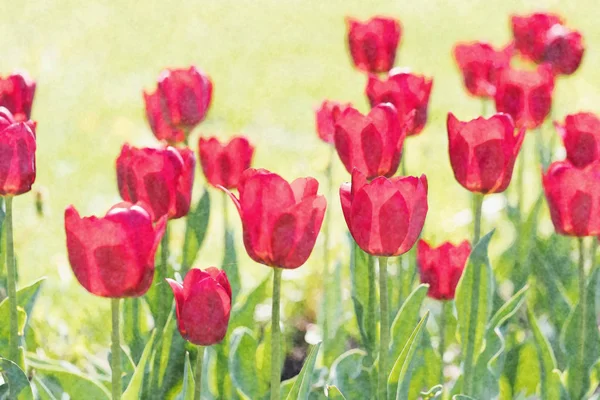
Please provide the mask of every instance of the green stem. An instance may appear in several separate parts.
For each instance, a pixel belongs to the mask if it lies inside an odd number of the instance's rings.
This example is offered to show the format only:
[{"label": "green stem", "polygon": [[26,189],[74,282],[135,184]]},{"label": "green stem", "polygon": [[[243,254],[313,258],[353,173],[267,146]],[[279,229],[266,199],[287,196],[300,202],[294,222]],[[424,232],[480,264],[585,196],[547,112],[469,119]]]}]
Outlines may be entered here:
[{"label": "green stem", "polygon": [[229,203],[228,195],[224,192],[222,192],[222,210],[223,214],[224,232],[224,247],[226,247],[227,240],[228,226],[228,201]]},{"label": "green stem", "polygon": [[[476,336],[477,322],[479,315],[478,303],[474,303],[474,306],[468,317],[469,318],[467,338],[467,347],[465,351],[463,365],[463,393],[469,396],[473,396],[473,392],[475,359],[475,345],[472,339]],[[481,268],[474,268],[473,282],[479,282],[481,278]],[[475,285],[473,288],[472,298],[478,299],[480,295],[479,290],[479,285]]]},{"label": "green stem", "polygon": [[579,261],[578,265],[579,283],[579,294],[580,298],[579,300],[581,307],[581,326],[580,330],[582,334],[581,337],[581,345],[579,352],[580,365],[584,364],[586,348],[586,318],[587,312],[586,308],[587,298],[585,267],[585,256],[584,239],[580,237],[578,238],[579,250]]},{"label": "green stem", "polygon": [[590,274],[592,274],[593,273],[596,267],[596,258],[598,246],[599,239],[593,236],[592,241],[591,259],[591,263]]},{"label": "green stem", "polygon": [[13,196],[5,196],[6,213],[5,218],[6,242],[7,287],[9,306],[9,312],[10,318],[9,323],[10,327],[9,346],[9,359],[20,365],[19,348],[18,325],[17,295],[16,286],[16,277],[17,273],[14,255],[13,228],[12,203]]},{"label": "green stem", "polygon": [[160,265],[156,272],[157,276],[158,291],[157,295],[157,317],[156,326],[160,332],[164,328],[170,307],[166,306],[166,303],[171,304],[168,291],[169,290],[165,280],[167,277],[169,250],[169,229],[167,224],[164,235],[161,240]]},{"label": "green stem", "polygon": [[439,322],[440,338],[439,346],[440,362],[441,367],[440,370],[440,383],[443,385],[445,381],[444,376],[444,356],[446,348],[445,338],[446,328],[446,315],[448,310],[448,306],[452,305],[452,300],[448,300],[446,301],[442,301],[441,313]]},{"label": "green stem", "polygon": [[367,334],[370,340],[369,341],[367,351],[370,358],[369,363],[373,363],[375,358],[375,351],[374,346],[376,334],[376,281],[375,260],[374,256],[368,255],[368,294],[368,309],[366,324],[367,330]]},{"label": "green stem", "polygon": [[473,193],[473,208],[474,222],[473,241],[472,243],[474,247],[479,240],[481,236],[481,227],[482,207],[484,195],[477,193]]},{"label": "green stem", "polygon": [[280,305],[281,281],[282,270],[276,267],[272,269],[274,270],[273,280],[272,312],[271,337],[271,393],[270,400],[279,400],[280,396],[281,365],[280,358]]},{"label": "green stem", "polygon": [[[322,232],[324,240],[323,245],[323,265],[324,273],[322,281],[323,283],[322,291],[323,301],[322,325],[323,333],[323,339],[326,349],[329,343],[329,332],[328,311],[329,307],[328,290],[330,286],[330,276],[329,241],[330,211],[325,213],[324,221],[322,228]],[[333,162],[335,155],[335,147],[330,146],[330,152],[329,161],[326,170],[326,193],[327,199],[331,201],[333,200],[332,189],[333,184],[332,172]]]},{"label": "green stem", "polygon": [[198,346],[198,350],[196,362],[195,375],[195,381],[194,400],[200,400],[201,398],[202,379],[203,361],[205,350],[205,346]]},{"label": "green stem", "polygon": [[388,357],[390,336],[389,323],[388,297],[387,282],[387,257],[379,257],[379,275],[380,297],[380,340],[379,363],[379,368],[378,391],[380,400],[387,400],[387,385],[388,365],[387,361]]},{"label": "green stem", "polygon": [[117,400],[121,399],[122,386],[121,379],[121,359],[120,340],[119,313],[120,299],[116,298],[111,299],[112,321],[111,359],[112,381],[112,399]]}]

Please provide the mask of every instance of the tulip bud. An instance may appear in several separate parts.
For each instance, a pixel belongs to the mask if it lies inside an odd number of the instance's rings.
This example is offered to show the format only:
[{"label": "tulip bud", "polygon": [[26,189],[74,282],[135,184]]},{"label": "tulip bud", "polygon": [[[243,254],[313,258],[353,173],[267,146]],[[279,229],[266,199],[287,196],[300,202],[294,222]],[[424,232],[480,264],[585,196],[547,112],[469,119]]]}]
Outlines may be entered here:
[{"label": "tulip bud", "polygon": [[0,78],[0,107],[5,107],[13,114],[16,121],[22,122],[30,120],[31,111],[36,87],[36,83],[25,73],[16,73],[4,78]]},{"label": "tulip bud", "polygon": [[582,113],[572,114],[566,117],[564,125],[555,122],[555,127],[562,138],[567,154],[567,158],[576,168],[582,168],[596,160],[600,159],[600,119],[591,113]]},{"label": "tulip bud", "polygon": [[366,22],[361,22],[352,18],[347,18],[348,30],[348,37],[349,49],[355,66],[360,70],[367,72],[376,73],[387,72],[393,67],[400,38],[401,32],[401,26],[398,20],[382,17],[375,17]]},{"label": "tulip bud", "polygon": [[208,139],[201,137],[198,144],[200,160],[204,174],[210,184],[216,187],[221,186],[231,190],[238,186],[242,174],[246,169],[250,167],[254,151],[254,148],[245,137],[234,137],[226,144],[221,144],[215,136]]},{"label": "tulip bud", "polygon": [[9,110],[0,106],[0,161],[0,195],[4,196],[13,195],[19,195],[30,191],[33,184],[36,178],[36,165],[35,154],[36,150],[35,123],[31,121],[23,122],[17,122]]},{"label": "tulip bud", "polygon": [[417,263],[420,275],[421,282],[429,285],[428,296],[440,300],[450,300],[454,298],[456,288],[466,264],[468,258],[471,251],[471,247],[468,241],[463,241],[460,245],[456,246],[449,242],[445,242],[440,247],[432,248],[425,240],[420,240],[417,247]]}]

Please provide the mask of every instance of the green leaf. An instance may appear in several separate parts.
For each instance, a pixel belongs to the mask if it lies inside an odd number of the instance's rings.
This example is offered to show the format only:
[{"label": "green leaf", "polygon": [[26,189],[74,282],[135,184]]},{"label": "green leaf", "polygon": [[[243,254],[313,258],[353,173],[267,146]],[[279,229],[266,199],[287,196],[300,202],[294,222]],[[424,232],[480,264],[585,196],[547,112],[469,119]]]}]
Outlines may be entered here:
[{"label": "green leaf", "polygon": [[68,395],[72,399],[109,399],[110,395],[107,389],[98,381],[84,374],[74,366],[66,362],[40,359],[28,352],[27,361],[28,367],[35,370],[36,377],[43,381],[45,385],[50,386],[55,397],[59,398],[63,397],[63,393]]},{"label": "green leaf", "polygon": [[456,395],[455,394],[452,398],[452,400],[477,400],[472,397],[466,395],[460,394]]},{"label": "green leaf", "polygon": [[513,385],[513,393],[522,395],[524,398],[534,395],[541,380],[540,370],[537,358],[537,352],[534,343],[531,341],[527,341],[519,347],[518,354],[518,362]]},{"label": "green leaf", "polygon": [[260,387],[260,383],[264,382],[257,378],[258,374],[255,358],[257,351],[258,343],[252,332],[247,328],[243,327],[239,327],[230,335],[229,372],[234,386],[240,396],[244,399],[258,399],[268,390],[267,386]]},{"label": "green leaf", "polygon": [[443,385],[439,384],[432,387],[432,388],[425,392],[421,392],[420,394],[422,400],[426,400],[435,399],[442,396],[443,394]]},{"label": "green leaf", "polygon": [[397,400],[407,399],[412,371],[414,367],[413,361],[416,350],[420,346],[423,333],[423,329],[427,322],[429,315],[429,311],[427,311],[420,321],[419,321],[405,344],[401,353],[396,360],[388,378],[388,398],[392,399],[394,395]]},{"label": "green leaf", "polygon": [[181,336],[178,329],[175,314],[173,310],[169,315],[162,333],[158,338],[153,370],[153,379],[157,379],[158,386],[157,387],[160,391],[161,397],[166,398],[173,396],[178,390],[177,386],[180,382],[181,376],[181,372],[184,367],[185,348],[186,342]]},{"label": "green leaf", "polygon": [[351,237],[351,257],[350,266],[351,288],[351,295],[363,346],[367,349],[368,354],[372,355],[374,352],[376,339],[374,329],[369,329],[369,325],[374,326],[376,315],[370,311],[372,308],[368,306],[375,303],[376,299],[371,297],[369,292],[370,284],[374,284],[374,275],[375,267],[373,258],[359,248]]},{"label": "green leaf", "polygon": [[412,373],[409,394],[410,399],[422,397],[421,392],[424,388],[434,388],[440,383],[441,359],[437,351],[432,347],[430,336],[426,328],[423,332],[421,343],[415,355],[414,366],[414,372]]},{"label": "green leaf", "polygon": [[191,365],[189,356],[189,352],[186,352],[185,355],[184,372],[183,377],[183,383],[181,393],[177,396],[176,400],[194,400],[195,383],[194,378],[194,374]]},{"label": "green leaf", "polygon": [[146,341],[150,334],[150,327],[146,316],[149,311],[146,303],[144,297],[137,297],[139,298],[124,299],[123,304],[123,337],[130,350],[133,361],[138,363],[144,349]]},{"label": "green leaf", "polygon": [[235,248],[234,234],[232,230],[226,227],[225,238],[225,249],[222,264],[222,268],[226,273],[231,287],[232,297],[232,304],[235,304],[235,300],[241,286],[237,262],[237,258]]},{"label": "green leaf", "polygon": [[33,385],[35,386],[39,400],[58,400],[54,395],[50,389],[43,381],[39,376],[34,376],[33,379]]},{"label": "green leaf", "polygon": [[419,322],[419,312],[428,291],[429,285],[425,284],[421,284],[409,295],[398,312],[392,323],[391,330],[391,342],[390,346],[389,359],[396,360],[402,351],[408,339],[411,335],[413,331],[413,323]]},{"label": "green leaf", "polygon": [[144,378],[146,375],[146,369],[153,350],[153,346],[155,338],[155,333],[153,333],[150,338],[144,350],[130,382],[122,396],[122,400],[139,400],[142,394]]},{"label": "green leaf", "polygon": [[[323,327],[323,340],[322,353],[323,357],[322,364],[329,366],[334,362],[338,355],[344,352],[348,334],[346,330],[344,329],[349,319],[344,311],[343,305],[342,286],[345,281],[342,277],[342,265],[340,261],[336,262],[333,270],[324,285],[324,291],[323,295],[326,296],[326,301],[322,301],[319,314],[319,325]],[[323,324],[326,318],[327,323]]]},{"label": "green leaf", "polygon": [[[600,335],[597,324],[596,301],[595,295],[598,287],[598,282],[600,274],[600,269],[596,268],[590,277],[587,284],[587,300],[585,303],[585,315],[582,315],[582,304],[578,303],[571,313],[561,334],[561,343],[564,347],[568,358],[567,381],[568,390],[571,398],[576,399],[585,397],[590,388],[590,378],[591,368],[595,365],[598,360],[600,352]],[[585,330],[582,330],[582,317],[585,322]]]},{"label": "green leaf", "polygon": [[19,367],[16,363],[4,358],[0,358],[0,372],[4,377],[8,385],[7,399],[29,400],[33,400],[33,395],[28,378],[24,372]]},{"label": "green leaf", "polygon": [[331,399],[346,400],[346,398],[336,386],[327,386],[327,398]]},{"label": "green leaf", "polygon": [[492,300],[494,291],[493,276],[487,252],[489,243],[493,234],[493,231],[483,237],[475,246],[469,258],[456,290],[456,305],[460,338],[462,347],[463,363],[463,391],[470,394],[473,390],[474,370],[477,355],[483,350],[485,332],[492,308]]},{"label": "green leaf", "polygon": [[183,256],[182,263],[182,275],[184,276],[192,265],[205,238],[209,221],[210,213],[210,200],[209,191],[205,189],[203,194],[195,208],[188,213],[184,239],[184,247],[182,252]]},{"label": "green leaf", "polygon": [[475,392],[478,398],[496,398],[499,393],[499,379],[502,372],[504,357],[505,342],[502,334],[501,329],[505,322],[516,313],[525,301],[528,286],[525,286],[510,298],[496,313],[491,319],[488,325],[485,338],[485,349],[477,358],[475,374]]},{"label": "green leaf", "polygon": [[339,356],[332,364],[328,381],[329,385],[336,386],[341,392],[352,396],[353,399],[368,399],[376,389],[371,382],[369,372],[364,366],[364,359],[368,356],[365,351],[358,349],[352,349]]},{"label": "green leaf", "polygon": [[312,379],[316,360],[321,344],[322,343],[318,343],[313,346],[309,354],[304,363],[303,367],[298,375],[294,384],[287,397],[287,400],[308,400],[310,391],[312,384]]},{"label": "green leaf", "polygon": [[541,399],[557,400],[561,399],[561,384],[559,376],[553,372],[557,368],[556,360],[548,339],[544,336],[540,329],[532,310],[529,306],[527,309],[527,314],[530,326],[533,333],[534,341],[538,355],[539,365],[540,363],[541,387]]},{"label": "green leaf", "polygon": [[270,274],[260,283],[243,299],[238,298],[238,302],[233,308],[231,312],[231,317],[228,329],[232,333],[236,328],[241,326],[248,327],[255,325],[254,317],[256,306],[266,300],[266,298],[270,296],[270,286],[271,276]]}]

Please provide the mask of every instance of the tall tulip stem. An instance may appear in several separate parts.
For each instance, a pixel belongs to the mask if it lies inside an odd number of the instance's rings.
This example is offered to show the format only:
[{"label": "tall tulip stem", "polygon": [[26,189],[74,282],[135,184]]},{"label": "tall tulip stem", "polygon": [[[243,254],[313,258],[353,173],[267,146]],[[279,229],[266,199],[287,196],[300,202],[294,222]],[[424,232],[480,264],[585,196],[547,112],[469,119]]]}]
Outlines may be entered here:
[{"label": "tall tulip stem", "polygon": [[228,196],[226,192],[222,192],[222,200],[223,216],[224,236],[223,238],[224,240],[223,245],[224,243],[224,247],[226,250],[228,231],[228,203],[229,201]]},{"label": "tall tulip stem", "polygon": [[585,268],[585,252],[584,239],[580,237],[578,238],[579,250],[579,260],[578,264],[579,282],[579,301],[581,308],[581,314],[580,321],[581,325],[580,330],[582,334],[581,346],[579,350],[579,359],[583,361],[585,357],[586,347],[586,316],[587,312],[586,307],[587,298]]},{"label": "tall tulip stem", "polygon": [[380,340],[379,363],[379,368],[378,391],[380,400],[387,400],[387,377],[388,367],[387,363],[389,348],[390,337],[389,322],[388,291],[387,288],[387,257],[379,257],[379,275],[380,297]]},{"label": "tall tulip stem", "polygon": [[169,298],[169,289],[166,283],[168,265],[169,251],[169,234],[168,223],[161,241],[160,248],[161,249],[160,256],[160,265],[157,271],[158,292],[157,309],[157,317],[156,326],[161,332],[164,327],[168,316],[168,311],[171,307],[166,307],[165,303],[171,304]]},{"label": "tall tulip stem", "polygon": [[271,393],[270,400],[279,400],[280,396],[281,365],[280,358],[280,308],[281,278],[282,271],[281,268],[273,268],[274,273],[273,278],[273,285],[271,325]]},{"label": "tall tulip stem", "polygon": [[197,346],[198,350],[196,362],[195,375],[195,381],[194,400],[201,400],[202,384],[203,362],[205,350],[205,346]]},{"label": "tall tulip stem", "polygon": [[[323,244],[323,264],[324,274],[322,291],[323,301],[322,326],[324,343],[326,347],[329,343],[329,329],[328,316],[327,314],[329,309],[328,300],[328,290],[330,286],[329,234],[330,216],[330,210],[325,212],[324,221],[322,226]],[[330,152],[329,161],[326,168],[326,186],[325,190],[328,201],[332,201],[333,197],[332,193],[333,183],[332,172],[333,162],[335,155],[335,146],[330,146]]]},{"label": "tall tulip stem", "polygon": [[111,299],[112,320],[111,360],[112,391],[112,399],[117,400],[121,399],[122,386],[121,379],[121,360],[120,337],[120,319],[119,313],[120,299],[116,298]]},{"label": "tall tulip stem", "polygon": [[474,246],[479,240],[481,236],[481,225],[482,211],[482,207],[484,196],[478,193],[473,193],[473,210],[474,220],[473,243]]},{"label": "tall tulip stem", "polygon": [[367,334],[370,339],[367,345],[367,353],[370,358],[369,363],[375,362],[375,350],[374,346],[376,339],[376,287],[376,280],[375,257],[371,255],[368,255],[368,310],[366,318]]},{"label": "tall tulip stem", "polygon": [[448,310],[451,306],[453,300],[442,301],[441,308],[441,312],[439,324],[439,328],[440,340],[439,344],[440,364],[440,383],[443,385],[445,381],[444,378],[444,355],[446,348],[445,338],[446,328],[446,315]]},{"label": "tall tulip stem", "polygon": [[6,212],[5,218],[6,240],[7,287],[8,293],[9,308],[10,318],[9,322],[10,326],[9,347],[9,359],[15,363],[20,364],[19,359],[18,315],[17,304],[16,277],[17,273],[14,255],[13,228],[12,207],[13,196],[5,197]]}]

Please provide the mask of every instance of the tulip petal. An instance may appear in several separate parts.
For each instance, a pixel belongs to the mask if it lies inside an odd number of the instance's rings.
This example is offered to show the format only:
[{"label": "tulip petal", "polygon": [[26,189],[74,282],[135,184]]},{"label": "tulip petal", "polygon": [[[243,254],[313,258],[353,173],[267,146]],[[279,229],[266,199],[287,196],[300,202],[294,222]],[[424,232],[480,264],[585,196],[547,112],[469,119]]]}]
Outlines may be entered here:
[{"label": "tulip petal", "polygon": [[292,190],[294,194],[295,202],[298,203],[307,198],[317,195],[319,184],[317,180],[311,177],[307,177],[305,178],[298,178],[293,181],[290,185]]},{"label": "tulip petal", "polygon": [[183,286],[179,283],[172,279],[167,278],[166,280],[173,292],[175,301],[176,311],[176,315],[178,323],[178,328],[183,337],[186,333],[184,321],[182,317],[182,311],[185,300],[183,290]]}]

